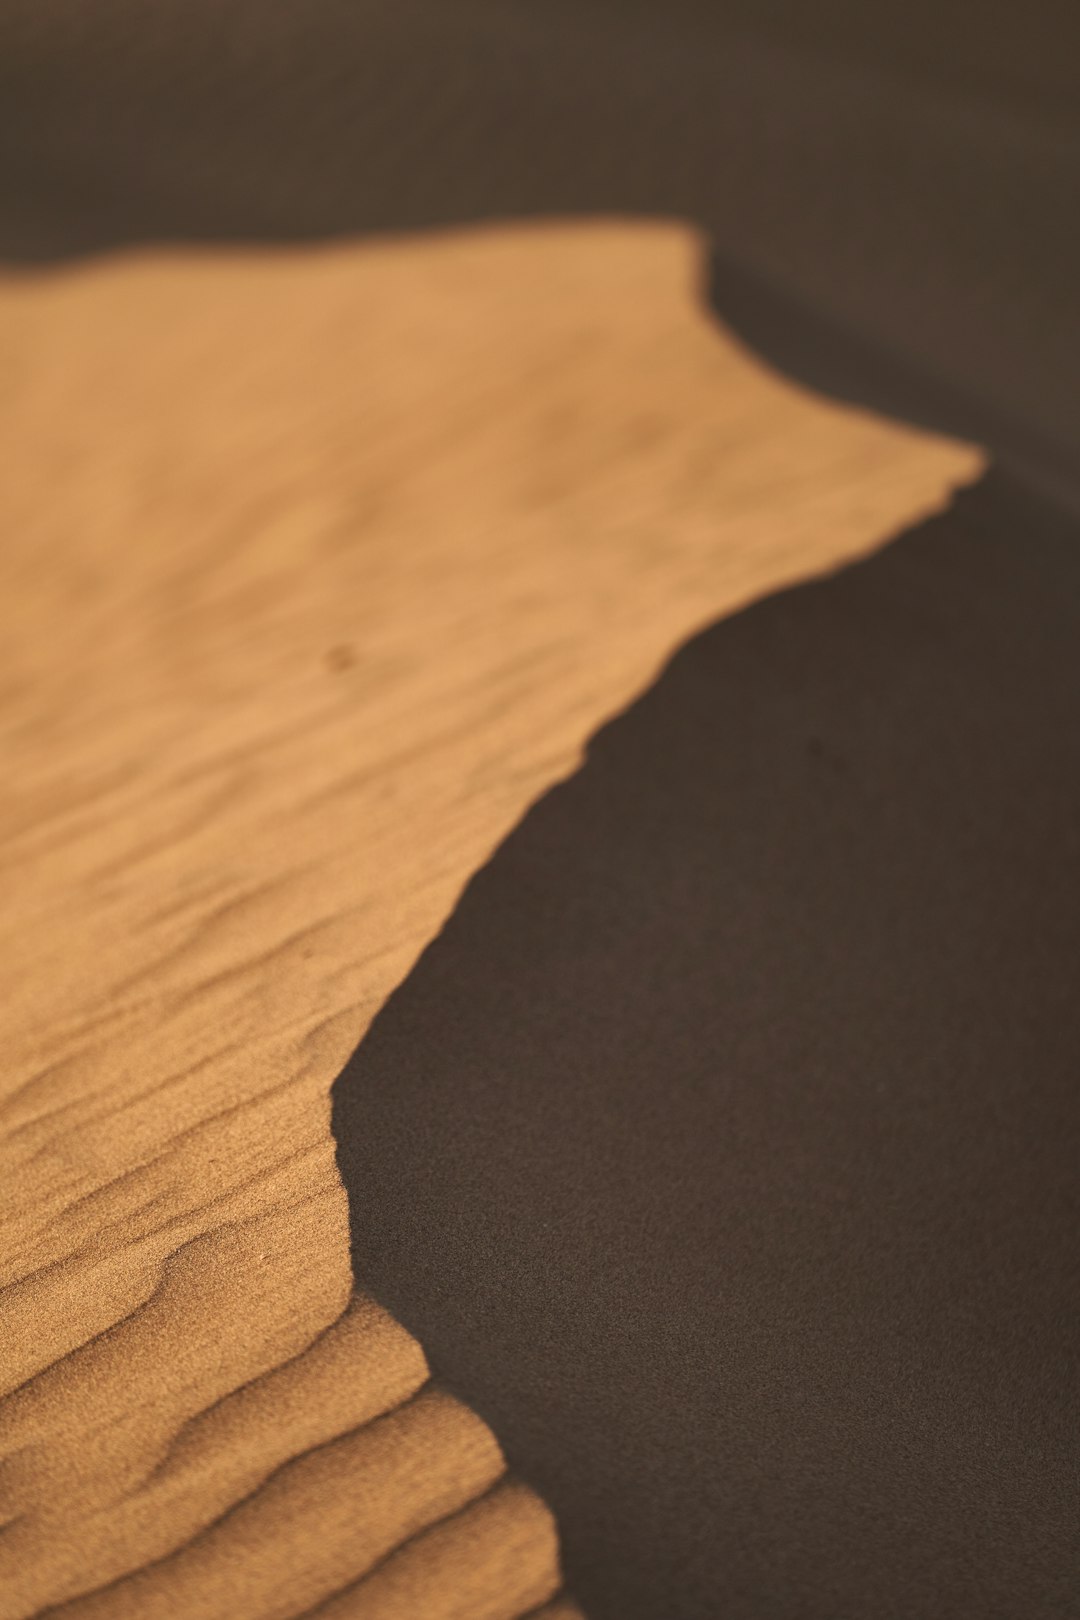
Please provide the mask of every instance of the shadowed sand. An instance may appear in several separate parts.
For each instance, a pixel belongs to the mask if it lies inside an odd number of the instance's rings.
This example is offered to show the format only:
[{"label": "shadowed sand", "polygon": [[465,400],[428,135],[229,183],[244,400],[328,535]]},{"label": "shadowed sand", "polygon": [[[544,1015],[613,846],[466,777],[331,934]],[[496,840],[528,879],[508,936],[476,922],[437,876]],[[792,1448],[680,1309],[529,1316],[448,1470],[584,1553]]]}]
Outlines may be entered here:
[{"label": "shadowed sand", "polygon": [[1080,1343],[1080,1001],[1080,529],[993,475],[872,559],[749,608],[684,645],[646,695],[592,739],[580,771],[541,800],[472,881],[449,922],[381,1013],[335,1086],[332,1127],[349,1200],[355,1274],[423,1343],[435,1373],[493,1426],[514,1469],[549,1501],[560,1529],[567,1582],[593,1620],[697,1620],[726,1613],[768,1620],[904,1620],[941,1615],[1067,1620],[1080,1587],[1076,1516]]}]

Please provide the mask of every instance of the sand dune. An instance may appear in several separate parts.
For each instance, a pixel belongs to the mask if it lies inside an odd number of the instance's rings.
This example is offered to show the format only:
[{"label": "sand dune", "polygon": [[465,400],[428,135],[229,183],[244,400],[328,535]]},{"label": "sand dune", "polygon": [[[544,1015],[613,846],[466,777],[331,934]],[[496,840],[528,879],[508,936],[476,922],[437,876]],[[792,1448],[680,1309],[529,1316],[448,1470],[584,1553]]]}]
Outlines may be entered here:
[{"label": "sand dune", "polygon": [[973,452],[822,404],[771,377],[716,331],[696,308],[697,244],[677,228],[610,224],[508,230],[320,250],[134,254],[71,270],[8,275],[0,289],[0,420],[6,452],[0,713],[8,790],[0,807],[3,961],[0,1615],[206,1617],[563,1617],[554,1526],[544,1506],[506,1475],[498,1446],[479,1420],[430,1382],[421,1347],[352,1287],[345,1208],[328,1131],[328,1087],[374,1014],[450,911],[464,883],[540,791],[573,767],[587,734],[631,698],[688,632],[776,585],[867,551],[977,470]]}]

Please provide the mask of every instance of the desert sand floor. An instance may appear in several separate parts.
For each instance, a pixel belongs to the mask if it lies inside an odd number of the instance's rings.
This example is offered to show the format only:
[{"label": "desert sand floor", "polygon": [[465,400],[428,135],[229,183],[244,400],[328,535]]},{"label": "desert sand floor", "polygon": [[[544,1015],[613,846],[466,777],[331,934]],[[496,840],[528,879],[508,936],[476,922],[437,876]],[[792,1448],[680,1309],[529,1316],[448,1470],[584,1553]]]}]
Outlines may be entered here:
[{"label": "desert sand floor", "polygon": [[2,878],[0,1434],[0,1615],[205,1620],[509,1620],[532,1610],[562,1620],[556,1532],[544,1505],[508,1476],[495,1438],[430,1379],[421,1346],[352,1286],[345,1205],[328,1128],[328,1089],[373,1016],[450,912],[465,882],[541,791],[573,769],[588,735],[642,689],[685,635],[766,591],[867,552],[979,470],[976,453],[813,400],[749,360],[697,307],[699,243],[680,227],[613,222],[479,231],[314,250],[135,253],[67,269],[5,276],[0,288]]}]

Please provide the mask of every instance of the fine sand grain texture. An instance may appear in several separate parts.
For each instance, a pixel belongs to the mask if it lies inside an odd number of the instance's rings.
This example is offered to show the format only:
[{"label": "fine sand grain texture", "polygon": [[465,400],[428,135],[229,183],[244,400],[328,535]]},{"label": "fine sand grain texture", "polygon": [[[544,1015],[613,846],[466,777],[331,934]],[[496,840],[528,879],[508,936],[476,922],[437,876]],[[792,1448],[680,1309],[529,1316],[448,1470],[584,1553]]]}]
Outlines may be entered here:
[{"label": "fine sand grain texture", "polygon": [[2,935],[0,1423],[0,1614],[247,1620],[315,1614],[371,1620],[563,1620],[555,1530],[544,1506],[506,1475],[497,1443],[476,1417],[430,1382],[421,1347],[352,1285],[346,1211],[328,1128],[328,1088],[376,1012],[447,917],[465,883],[540,792],[573,769],[588,735],[643,688],[675,645],[698,627],[781,584],[865,553],[978,471],[974,452],[823,404],[766,374],[700,313],[700,248],[682,229],[613,223],[523,228],[320,250],[140,253],[70,269],[9,274],[0,288],[0,426],[4,447],[0,672]]}]

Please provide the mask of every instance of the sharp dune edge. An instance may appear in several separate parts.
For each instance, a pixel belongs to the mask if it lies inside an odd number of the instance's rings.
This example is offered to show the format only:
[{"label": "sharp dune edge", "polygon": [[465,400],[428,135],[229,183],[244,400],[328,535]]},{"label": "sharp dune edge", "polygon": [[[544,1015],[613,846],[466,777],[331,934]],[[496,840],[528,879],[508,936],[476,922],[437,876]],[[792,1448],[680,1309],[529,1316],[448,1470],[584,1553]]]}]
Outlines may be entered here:
[{"label": "sharp dune edge", "polygon": [[489,231],[320,250],[137,254],[63,272],[8,275],[0,286],[0,419],[6,452],[0,714],[8,790],[0,810],[5,986],[0,1110],[3,1292],[0,1296],[0,1614],[324,1620],[569,1620],[551,1515],[506,1469],[494,1437],[430,1379],[420,1346],[352,1286],[345,1205],[328,1132],[328,1087],[376,1011],[444,920],[468,878],[536,796],[574,766],[587,735],[642,688],[675,644],[709,619],[777,586],[866,552],[978,471],[975,452],[813,401],[753,364],[698,309],[699,243],[682,228],[612,223]]}]

